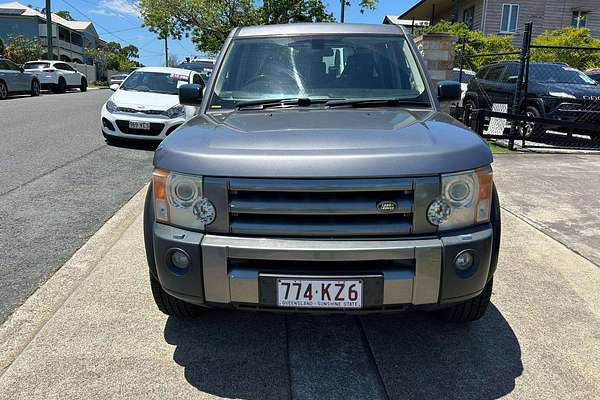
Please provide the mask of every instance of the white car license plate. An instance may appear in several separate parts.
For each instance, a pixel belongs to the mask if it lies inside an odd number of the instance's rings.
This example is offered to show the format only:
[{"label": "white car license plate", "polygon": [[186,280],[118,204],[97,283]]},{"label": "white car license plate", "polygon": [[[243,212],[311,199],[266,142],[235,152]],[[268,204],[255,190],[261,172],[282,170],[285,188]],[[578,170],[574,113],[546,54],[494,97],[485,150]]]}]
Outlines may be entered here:
[{"label": "white car license plate", "polygon": [[129,121],[129,128],[133,129],[146,130],[150,130],[150,124],[149,122],[133,121]]},{"label": "white car license plate", "polygon": [[362,308],[362,280],[319,280],[311,279],[307,280],[301,279],[277,279],[278,300],[277,304],[281,307],[333,308]]}]

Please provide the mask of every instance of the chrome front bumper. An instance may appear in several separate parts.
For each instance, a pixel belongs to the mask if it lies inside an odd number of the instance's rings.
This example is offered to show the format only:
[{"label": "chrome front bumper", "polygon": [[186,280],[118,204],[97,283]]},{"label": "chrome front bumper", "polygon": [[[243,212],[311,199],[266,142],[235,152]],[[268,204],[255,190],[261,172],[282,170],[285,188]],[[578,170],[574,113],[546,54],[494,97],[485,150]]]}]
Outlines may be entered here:
[{"label": "chrome front bumper", "polygon": [[[458,234],[421,239],[375,240],[316,240],[219,236],[186,231],[173,227],[154,223],[154,255],[157,267],[156,274],[164,289],[171,295],[196,304],[211,305],[224,305],[273,306],[264,303],[261,293],[267,286],[260,284],[274,275],[257,269],[237,268],[230,259],[298,261],[314,262],[318,268],[320,262],[350,261],[410,260],[412,267],[369,271],[368,278],[379,277],[383,284],[383,293],[376,308],[400,305],[433,305],[463,300],[478,295],[487,282],[492,250],[492,230],[489,224]],[[474,250],[477,255],[477,262],[471,274],[457,274],[453,265],[454,256],[466,249]],[[169,264],[168,254],[171,249],[182,249],[190,255],[193,265],[186,271],[177,270]],[[350,275],[346,273],[342,275],[328,273],[326,277],[366,277],[367,274]],[[296,271],[289,273],[277,273],[277,277],[306,275]]]}]

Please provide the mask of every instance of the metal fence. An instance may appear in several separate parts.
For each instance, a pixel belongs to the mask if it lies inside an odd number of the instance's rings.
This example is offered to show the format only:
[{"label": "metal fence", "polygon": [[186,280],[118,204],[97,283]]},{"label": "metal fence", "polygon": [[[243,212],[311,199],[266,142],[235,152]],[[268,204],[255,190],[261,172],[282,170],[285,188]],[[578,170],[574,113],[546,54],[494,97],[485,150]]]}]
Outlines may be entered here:
[{"label": "metal fence", "polygon": [[[525,148],[559,148],[600,150],[600,85],[584,73],[559,60],[571,57],[583,57],[590,54],[600,54],[600,48],[532,45],[532,22],[525,24],[522,46],[519,51],[493,54],[464,54],[464,50],[458,53],[460,66],[457,79],[462,83],[469,81],[461,104],[454,111],[454,116],[460,119],[485,138],[506,142],[511,149],[516,145]],[[490,60],[474,75],[465,68],[475,58]],[[540,61],[532,62],[532,55]]]}]

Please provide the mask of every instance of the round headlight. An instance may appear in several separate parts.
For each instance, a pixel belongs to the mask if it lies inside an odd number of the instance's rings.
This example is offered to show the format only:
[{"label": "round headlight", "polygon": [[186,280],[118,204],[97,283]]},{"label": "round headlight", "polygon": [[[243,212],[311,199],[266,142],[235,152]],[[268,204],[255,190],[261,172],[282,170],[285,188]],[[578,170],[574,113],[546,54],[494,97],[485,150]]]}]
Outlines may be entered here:
[{"label": "round headlight", "polygon": [[213,205],[208,199],[204,198],[199,198],[193,205],[193,213],[204,225],[208,225],[213,222],[216,216],[215,209]]},{"label": "round headlight", "polygon": [[200,190],[196,181],[181,175],[173,176],[173,179],[169,187],[170,191],[170,197],[174,206],[179,207],[186,208],[191,206],[194,200],[199,196]]},{"label": "round headlight", "polygon": [[458,203],[463,201],[467,199],[471,194],[471,187],[467,182],[463,181],[453,181],[448,187],[448,197],[449,199]]},{"label": "round headlight", "polygon": [[465,250],[456,256],[455,261],[454,261],[456,269],[460,271],[465,271],[469,269],[473,266],[474,260],[474,256],[472,252],[468,250]]},{"label": "round headlight", "polygon": [[439,199],[432,202],[427,211],[427,217],[430,223],[434,225],[438,226],[442,224],[447,221],[451,213],[451,207],[445,200]]}]

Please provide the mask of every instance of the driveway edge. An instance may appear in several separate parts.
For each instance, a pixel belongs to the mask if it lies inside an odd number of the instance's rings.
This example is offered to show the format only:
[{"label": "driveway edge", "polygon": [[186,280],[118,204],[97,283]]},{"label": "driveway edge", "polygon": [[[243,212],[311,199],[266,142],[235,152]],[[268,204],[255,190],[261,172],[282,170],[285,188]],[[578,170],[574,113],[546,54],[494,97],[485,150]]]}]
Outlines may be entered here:
[{"label": "driveway edge", "polygon": [[91,237],[57,272],[33,293],[0,327],[0,377],[44,326],[84,280],[89,275],[104,256],[108,252],[140,214],[143,208],[147,186],[144,186]]}]

